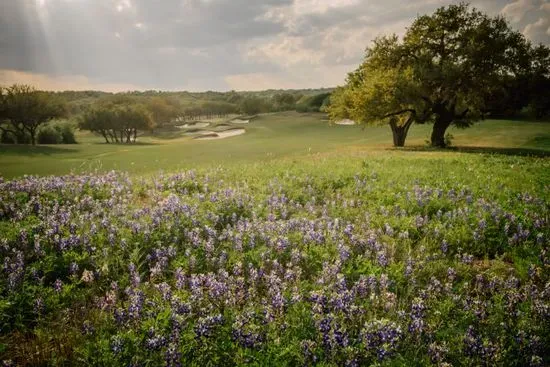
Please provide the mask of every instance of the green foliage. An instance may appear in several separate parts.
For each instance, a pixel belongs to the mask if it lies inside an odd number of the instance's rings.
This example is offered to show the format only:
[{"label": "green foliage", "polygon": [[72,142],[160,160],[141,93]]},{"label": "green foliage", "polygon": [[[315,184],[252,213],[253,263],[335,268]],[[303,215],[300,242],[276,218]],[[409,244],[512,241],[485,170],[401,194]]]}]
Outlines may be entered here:
[{"label": "green foliage", "polygon": [[152,114],[142,104],[138,104],[136,100],[126,96],[117,96],[105,100],[97,106],[89,110],[80,117],[79,126],[81,130],[88,130],[100,134],[105,139],[106,143],[125,143],[136,142],[138,130],[143,131],[150,130],[155,126]]},{"label": "green foliage", "polygon": [[69,121],[58,121],[56,122],[51,122],[46,125],[41,127],[38,131],[37,138],[39,144],[76,144],[76,141],[73,123]]},{"label": "green foliage", "polygon": [[146,101],[145,106],[150,113],[155,126],[160,127],[164,125],[168,124],[174,119],[180,115],[181,111],[181,107],[177,101],[173,99],[164,98],[160,97],[151,97]]},{"label": "green foliage", "polygon": [[[365,60],[355,72],[349,74],[345,87],[338,89],[329,110],[332,120],[352,116],[365,123],[375,123],[393,116],[401,119],[401,123],[411,120],[418,123],[434,122],[431,140],[433,146],[445,147],[444,135],[451,124],[461,127],[467,127],[497,106],[496,101],[524,79],[535,74],[548,74],[548,63],[535,60],[547,60],[544,46],[534,49],[521,33],[512,29],[503,17],[491,17],[463,3],[439,8],[433,14],[419,16],[407,30],[402,40],[395,36],[378,38],[367,51]],[[513,104],[518,108],[519,100]]]},{"label": "green foliage", "polygon": [[240,103],[239,108],[240,112],[250,115],[255,115],[261,113],[268,112],[270,109],[270,107],[267,100],[263,98],[252,96],[244,98]]},{"label": "green foliage", "polygon": [[62,142],[62,137],[59,131],[52,126],[51,125],[47,125],[45,126],[44,126],[38,131],[37,138],[39,144],[61,144]]},{"label": "green foliage", "polygon": [[49,93],[35,90],[33,87],[26,85],[16,85],[9,87],[0,89],[0,129],[5,134],[11,134],[18,143],[24,143],[26,134],[30,137],[30,141],[34,146],[36,142],[36,134],[39,127],[44,124],[53,119],[64,117],[67,113],[65,103],[56,96]]},{"label": "green foliage", "polygon": [[296,102],[296,111],[301,113],[314,112],[322,112],[323,107],[327,106],[331,93],[322,93],[315,95],[309,96],[305,96]]},{"label": "green foliage", "polygon": [[285,92],[275,94],[272,98],[273,100],[273,107],[274,111],[291,111],[296,109],[296,102],[301,98],[300,94]]}]

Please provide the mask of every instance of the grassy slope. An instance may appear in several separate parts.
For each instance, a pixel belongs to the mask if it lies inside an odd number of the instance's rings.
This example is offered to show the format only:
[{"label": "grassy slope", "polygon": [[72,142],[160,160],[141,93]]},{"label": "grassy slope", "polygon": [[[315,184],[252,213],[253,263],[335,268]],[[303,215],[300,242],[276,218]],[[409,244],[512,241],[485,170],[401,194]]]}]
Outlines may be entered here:
[{"label": "grassy slope", "polygon": [[[493,200],[507,210],[521,217],[522,207],[517,195],[526,192],[548,203],[550,176],[550,159],[538,157],[520,157],[515,153],[549,152],[550,125],[507,121],[487,121],[471,129],[451,131],[464,153],[451,151],[406,151],[391,149],[391,138],[387,127],[360,129],[355,127],[327,126],[319,116],[287,114],[265,116],[248,126],[246,135],[220,141],[193,141],[189,139],[166,140],[153,145],[121,146],[99,144],[99,139],[81,135],[82,144],[71,147],[0,147],[0,173],[7,177],[30,173],[48,174],[68,172],[72,169],[119,168],[136,173],[154,173],[160,169],[173,170],[182,167],[197,167],[199,171],[207,171],[213,187],[239,187],[245,192],[251,194],[258,205],[264,205],[272,190],[268,183],[272,182],[291,198],[311,199],[306,193],[306,183],[311,182],[318,199],[336,202],[336,208],[329,208],[331,215],[361,224],[365,213],[370,213],[373,228],[381,228],[387,221],[396,228],[409,228],[414,218],[412,214],[403,218],[381,214],[380,207],[393,208],[397,203],[409,210],[415,209],[415,201],[404,202],[404,192],[414,193],[414,186],[446,190],[466,188],[476,199]],[[83,336],[80,327],[84,320],[71,319],[69,328],[66,320],[52,322],[27,334],[1,335],[0,342],[15,361],[34,359],[35,364],[51,362],[54,355],[61,361],[67,356],[56,349],[80,348],[89,359],[108,357],[109,333],[105,333],[103,344]],[[429,263],[419,275],[420,282],[434,274],[443,279],[450,264],[466,270],[461,276],[498,273],[512,266],[523,282],[527,277],[527,269],[534,257],[526,258],[515,255],[511,246],[502,259],[490,260],[479,256],[471,267],[462,266],[449,257]],[[452,313],[439,330],[450,335],[440,338],[461,344],[465,317]],[[411,132],[410,146],[422,146],[430,127],[415,126]],[[420,254],[424,245],[431,251],[438,246],[437,239],[428,234],[416,242],[423,245],[412,248]],[[449,237],[464,234],[475,222],[461,222],[459,217]],[[371,178],[364,190],[356,195],[354,178],[356,174]],[[403,274],[404,259],[397,255],[392,268],[396,274]],[[347,208],[341,203],[352,198],[364,202],[359,208]],[[351,279],[365,269],[380,271],[377,267],[359,268],[348,268]],[[469,154],[481,151],[468,146],[491,147],[490,151],[504,154]],[[496,306],[492,310],[490,326],[500,317]],[[328,246],[330,252],[318,252],[329,258],[336,255],[336,248]],[[447,303],[434,300],[432,306],[447,310]],[[137,206],[153,206],[158,204],[145,201],[130,202]],[[224,164],[225,170],[208,171],[208,167]],[[112,320],[108,319],[107,326],[98,323],[98,328],[113,329]],[[425,345],[415,344],[410,347],[425,353]],[[398,249],[404,254],[412,249],[406,245]],[[229,255],[239,259],[240,253],[230,251]],[[291,354],[279,353],[278,357],[284,360]],[[286,359],[287,364],[296,365],[292,359]],[[288,343],[297,351],[300,345]],[[310,213],[300,213],[300,217],[307,217]],[[408,302],[405,295],[399,301]],[[464,209],[464,202],[456,205]],[[121,280],[126,275],[115,275]],[[405,366],[409,359],[400,361]],[[434,224],[440,223],[432,216]],[[411,352],[403,358],[411,358]]]},{"label": "grassy slope", "polygon": [[[16,177],[25,174],[66,174],[72,172],[119,169],[133,173],[145,174],[206,166],[226,165],[249,162],[266,162],[278,158],[289,158],[329,152],[346,155],[353,154],[387,154],[391,146],[391,135],[387,126],[364,128],[350,126],[329,126],[321,114],[280,113],[262,116],[251,124],[243,126],[248,130],[244,135],[223,140],[205,141],[195,141],[189,138],[163,139],[144,138],[140,145],[104,145],[100,138],[84,133],[79,138],[82,144],[71,146],[46,146],[32,147],[0,146],[0,175],[6,178]],[[450,129],[450,133],[455,137],[453,143],[468,152],[490,152],[546,155],[550,148],[550,124],[544,123],[506,121],[485,121],[469,129],[463,130]],[[414,126],[411,130],[407,145],[415,149],[422,147],[430,131],[430,126]],[[393,152],[392,155],[407,156],[427,153]],[[445,152],[430,152],[430,156],[450,154]]]}]

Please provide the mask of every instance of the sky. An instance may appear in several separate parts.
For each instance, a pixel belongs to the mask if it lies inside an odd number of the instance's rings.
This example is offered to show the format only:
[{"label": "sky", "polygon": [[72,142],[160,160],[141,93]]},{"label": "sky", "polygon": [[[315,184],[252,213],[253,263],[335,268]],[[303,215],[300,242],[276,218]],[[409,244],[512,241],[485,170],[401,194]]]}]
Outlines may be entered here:
[{"label": "sky", "polygon": [[[23,82],[44,90],[101,90],[113,92],[132,90],[175,90],[206,91],[289,89],[331,87],[343,84],[346,74],[357,67],[372,39],[380,35],[395,33],[401,36],[417,15],[430,13],[437,8],[457,1],[433,0],[138,0],[0,0],[0,86]],[[472,5],[492,15],[503,14],[515,29],[519,30],[535,43],[550,44],[550,0],[471,0]]]}]

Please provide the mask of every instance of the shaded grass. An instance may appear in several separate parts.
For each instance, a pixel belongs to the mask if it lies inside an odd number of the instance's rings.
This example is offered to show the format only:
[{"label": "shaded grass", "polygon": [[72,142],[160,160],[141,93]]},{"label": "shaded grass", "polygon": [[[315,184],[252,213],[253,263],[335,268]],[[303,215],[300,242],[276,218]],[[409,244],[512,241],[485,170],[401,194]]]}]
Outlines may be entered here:
[{"label": "shaded grass", "polygon": [[435,152],[450,151],[464,153],[489,154],[511,155],[516,156],[548,157],[550,156],[550,150],[530,148],[507,148],[493,147],[471,146],[454,146],[444,150],[440,149],[423,146],[412,146],[403,148],[404,151],[411,151],[416,152],[420,151],[429,152]]}]

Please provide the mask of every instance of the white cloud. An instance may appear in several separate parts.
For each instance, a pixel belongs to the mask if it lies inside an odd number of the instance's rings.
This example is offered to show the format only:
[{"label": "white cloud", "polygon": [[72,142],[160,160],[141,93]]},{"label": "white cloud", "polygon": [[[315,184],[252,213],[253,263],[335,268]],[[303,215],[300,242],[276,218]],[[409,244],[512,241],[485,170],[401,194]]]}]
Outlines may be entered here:
[{"label": "white cloud", "polygon": [[526,36],[533,40],[537,42],[544,42],[544,40],[548,40],[548,36],[550,36],[550,18],[539,18],[536,22],[528,24],[524,29],[523,32]]},{"label": "white cloud", "polygon": [[517,0],[508,4],[502,8],[501,13],[509,19],[514,24],[531,40],[536,43],[550,44],[550,2],[547,0]]},{"label": "white cloud", "polygon": [[512,21],[516,23],[521,21],[528,11],[535,9],[535,0],[517,0],[507,5],[502,9],[502,13]]}]

